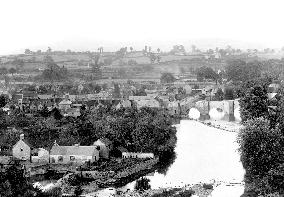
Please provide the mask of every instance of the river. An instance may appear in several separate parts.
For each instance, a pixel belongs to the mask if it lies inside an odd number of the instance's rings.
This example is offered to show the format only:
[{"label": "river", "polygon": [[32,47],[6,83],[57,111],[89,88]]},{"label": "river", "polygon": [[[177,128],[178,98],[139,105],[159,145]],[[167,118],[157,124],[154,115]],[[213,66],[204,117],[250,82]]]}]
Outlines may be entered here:
[{"label": "river", "polygon": [[[201,182],[212,182],[212,180],[230,183],[239,183],[243,181],[244,174],[245,172],[240,161],[240,156],[237,150],[239,145],[236,142],[236,137],[237,133],[224,131],[219,129],[207,126],[199,122],[191,120],[182,120],[178,126],[177,124],[177,144],[175,150],[176,154],[176,158],[173,164],[169,168],[165,175],[156,172],[152,175],[146,177],[150,179],[151,189],[157,189],[161,187],[180,187],[189,184],[193,184]],[[125,185],[124,189],[133,189],[135,182]]]}]

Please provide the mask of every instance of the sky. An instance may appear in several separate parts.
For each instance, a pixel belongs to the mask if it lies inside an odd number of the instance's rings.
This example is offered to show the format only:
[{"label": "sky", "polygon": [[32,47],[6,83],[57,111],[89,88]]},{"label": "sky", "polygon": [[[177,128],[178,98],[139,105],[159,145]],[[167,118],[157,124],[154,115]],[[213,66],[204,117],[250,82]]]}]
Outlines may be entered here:
[{"label": "sky", "polygon": [[0,55],[23,53],[24,49],[28,48],[32,50],[46,50],[49,46],[54,50],[65,50],[70,49],[76,51],[96,50],[100,46],[104,47],[106,51],[112,51],[124,46],[133,46],[135,50],[140,50],[146,45],[150,45],[154,49],[159,47],[162,51],[168,50],[175,44],[183,44],[188,50],[192,44],[202,48],[231,45],[240,48],[262,48],[266,47],[277,48],[284,46],[284,29],[283,25],[284,15],[283,8],[284,0],[0,0]]}]

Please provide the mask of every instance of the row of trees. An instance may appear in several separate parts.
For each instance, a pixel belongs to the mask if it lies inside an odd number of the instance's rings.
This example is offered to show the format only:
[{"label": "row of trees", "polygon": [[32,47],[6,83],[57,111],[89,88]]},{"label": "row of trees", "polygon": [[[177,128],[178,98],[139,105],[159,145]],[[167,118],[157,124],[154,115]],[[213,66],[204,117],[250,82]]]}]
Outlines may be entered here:
[{"label": "row of trees", "polygon": [[12,67],[10,69],[4,68],[6,67],[1,67],[0,70],[0,75],[5,75],[9,73],[13,75],[14,74],[17,72],[17,69]]}]

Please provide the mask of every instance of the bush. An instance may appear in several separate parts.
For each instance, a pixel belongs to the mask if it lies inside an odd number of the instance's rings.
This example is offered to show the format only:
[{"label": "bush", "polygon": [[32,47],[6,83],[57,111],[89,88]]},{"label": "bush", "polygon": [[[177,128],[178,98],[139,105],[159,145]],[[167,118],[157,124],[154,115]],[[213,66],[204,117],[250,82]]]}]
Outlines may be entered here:
[{"label": "bush", "polygon": [[284,136],[278,128],[272,129],[270,127],[270,122],[262,117],[256,119],[250,120],[245,123],[245,127],[239,132],[237,141],[240,145],[239,150],[241,154],[241,160],[246,171],[245,181],[250,184],[253,189],[254,190],[259,193],[276,192],[280,190],[281,186],[283,186],[283,181],[279,181],[283,178],[283,168],[282,164],[284,163]]},{"label": "bush", "polygon": [[142,177],[142,178],[136,181],[135,189],[141,191],[147,190],[151,188],[150,183],[149,185],[150,180],[148,178]]},{"label": "bush", "polygon": [[207,190],[212,189],[213,189],[213,185],[211,184],[203,184],[203,188],[205,189],[209,189]]}]

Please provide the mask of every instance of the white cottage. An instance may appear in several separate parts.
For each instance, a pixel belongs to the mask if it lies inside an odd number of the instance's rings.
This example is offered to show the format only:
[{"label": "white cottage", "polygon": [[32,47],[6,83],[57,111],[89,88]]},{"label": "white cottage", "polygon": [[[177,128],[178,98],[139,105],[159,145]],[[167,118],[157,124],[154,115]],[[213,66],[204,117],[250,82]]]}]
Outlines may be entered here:
[{"label": "white cottage", "polygon": [[31,161],[31,146],[25,138],[24,140],[24,134],[21,134],[20,136],[20,140],[13,146],[12,151],[13,157],[18,159],[27,161]]},{"label": "white cottage", "polygon": [[77,144],[73,146],[59,146],[59,145],[55,143],[50,152],[50,162],[53,163],[83,163],[88,161],[93,162],[99,160],[99,151],[98,151],[96,146],[81,146]]}]

